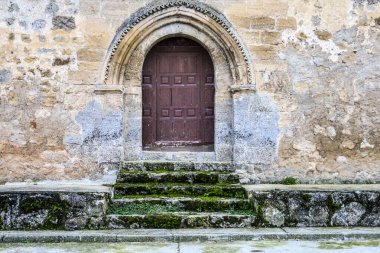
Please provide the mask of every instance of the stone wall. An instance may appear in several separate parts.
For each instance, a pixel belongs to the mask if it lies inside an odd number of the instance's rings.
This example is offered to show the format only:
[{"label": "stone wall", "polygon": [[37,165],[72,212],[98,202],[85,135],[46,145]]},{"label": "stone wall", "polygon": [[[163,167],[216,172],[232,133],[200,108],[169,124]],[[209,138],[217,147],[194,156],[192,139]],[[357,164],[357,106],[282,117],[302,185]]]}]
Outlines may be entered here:
[{"label": "stone wall", "polygon": [[255,206],[256,215],[256,226],[314,227],[339,226],[355,226],[376,227],[380,226],[380,208],[379,210],[380,199],[378,189],[361,190],[339,189],[312,189],[306,190],[295,187],[286,189],[274,189],[262,190],[250,190],[249,195]]},{"label": "stone wall", "polygon": [[[234,112],[234,125],[257,135],[247,141],[257,149],[242,150],[247,146],[235,136],[237,145],[233,154],[241,156],[240,147],[245,155],[240,160],[248,182],[270,182],[279,180],[287,176],[297,177],[301,182],[380,182],[379,96],[380,68],[380,2],[375,0],[343,0],[339,1],[321,0],[310,1],[262,0],[247,1],[239,0],[229,1],[201,0],[223,14],[234,27],[248,49],[251,57],[257,92],[251,97],[243,98],[254,104],[258,97],[267,107],[263,108],[252,106],[243,110],[247,115],[239,114],[240,109]],[[123,160],[126,150],[124,141],[134,132],[124,126],[126,111],[123,90],[115,89],[96,91],[96,87],[102,82],[108,49],[118,29],[131,14],[149,2],[145,0],[62,0],[16,1],[6,0],[0,7],[0,47],[0,178],[3,183],[12,181],[77,180],[84,182],[112,182],[115,176],[116,167],[98,165]],[[254,124],[242,124],[237,119],[246,120]],[[270,124],[270,133],[264,126]],[[237,99],[234,105],[241,105]]]},{"label": "stone wall", "polygon": [[30,188],[26,192],[0,192],[0,230],[37,230],[41,229],[48,230],[60,230],[64,229],[68,230],[81,229],[98,229],[104,226],[104,218],[106,213],[108,201],[110,197],[110,193],[102,192],[56,192],[47,190],[43,192],[34,192]]}]

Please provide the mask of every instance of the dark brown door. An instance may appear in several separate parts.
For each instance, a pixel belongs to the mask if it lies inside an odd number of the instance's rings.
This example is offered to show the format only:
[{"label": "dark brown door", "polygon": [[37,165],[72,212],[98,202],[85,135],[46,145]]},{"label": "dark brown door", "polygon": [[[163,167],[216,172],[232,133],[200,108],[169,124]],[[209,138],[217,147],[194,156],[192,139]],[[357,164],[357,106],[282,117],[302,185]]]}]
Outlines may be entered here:
[{"label": "dark brown door", "polygon": [[171,38],[163,41],[154,46],[147,56],[143,68],[143,79],[142,83],[143,103],[143,147],[164,146],[176,146],[199,145],[213,144],[214,140],[214,71],[212,62],[210,57],[205,49],[194,41],[184,38]]}]

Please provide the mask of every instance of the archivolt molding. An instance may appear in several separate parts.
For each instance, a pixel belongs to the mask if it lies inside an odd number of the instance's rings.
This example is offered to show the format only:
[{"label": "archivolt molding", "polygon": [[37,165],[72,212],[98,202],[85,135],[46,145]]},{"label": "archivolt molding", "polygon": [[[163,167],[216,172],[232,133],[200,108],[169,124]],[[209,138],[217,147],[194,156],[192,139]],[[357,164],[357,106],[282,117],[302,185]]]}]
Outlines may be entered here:
[{"label": "archivolt molding", "polygon": [[[197,0],[156,0],[146,6],[141,8],[129,17],[120,27],[117,32],[117,34],[112,42],[107,55],[107,59],[102,79],[104,84],[112,82],[112,73],[114,68],[113,64],[123,64],[114,59],[120,56],[118,56],[120,49],[119,49],[125,40],[128,34],[143,21],[165,11],[169,11],[174,8],[184,8],[192,10],[203,15],[217,23],[225,32],[224,36],[227,34],[234,44],[233,47],[238,49],[241,58],[244,60],[245,68],[243,72],[245,76],[242,80],[242,85],[254,85],[254,81],[252,65],[252,60],[249,52],[244,43],[230,22],[226,18],[225,16],[206,4],[198,2]],[[180,10],[175,14],[181,15]],[[172,16],[175,20],[175,15]]]}]

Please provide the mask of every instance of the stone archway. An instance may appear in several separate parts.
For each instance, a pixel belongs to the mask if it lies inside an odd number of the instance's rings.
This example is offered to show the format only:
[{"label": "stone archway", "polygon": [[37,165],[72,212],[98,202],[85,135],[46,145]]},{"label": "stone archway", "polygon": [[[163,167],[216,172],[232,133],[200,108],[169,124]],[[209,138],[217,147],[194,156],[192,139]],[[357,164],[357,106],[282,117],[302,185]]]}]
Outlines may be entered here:
[{"label": "stone archway", "polygon": [[[165,1],[157,0],[139,10],[123,23],[119,29],[109,49],[102,74],[102,78],[105,90],[115,89],[122,90],[124,95],[124,152],[126,160],[188,160],[201,162],[206,161],[233,161],[237,163],[244,163],[250,160],[264,162],[258,154],[264,150],[271,149],[267,160],[272,160],[276,153],[278,131],[277,126],[278,116],[275,107],[272,102],[255,93],[255,88],[252,64],[249,52],[236,31],[223,15],[207,5],[196,1],[183,1],[179,0]],[[144,152],[142,148],[142,70],[145,57],[153,46],[164,39],[175,36],[188,38],[202,45],[208,52],[213,62],[215,69],[215,135],[214,152],[203,152],[188,154],[155,154]],[[253,132],[258,132],[258,128],[254,123],[268,117],[260,112],[267,109],[270,115],[269,134],[258,134],[258,139]],[[261,110],[256,115],[254,110]],[[250,124],[244,124],[247,119]]]},{"label": "stone archway", "polygon": [[[139,9],[126,20],[119,28],[116,35],[109,48],[101,78],[104,84],[121,84],[120,73],[123,72],[123,65],[125,65],[136,47],[138,46],[138,42],[145,38],[151,32],[163,27],[172,26],[178,24],[187,24],[196,28],[210,39],[219,44],[226,56],[236,82],[241,85],[254,84],[252,61],[249,51],[240,37],[237,32],[223,14],[222,14],[206,4],[198,2],[197,0],[164,0],[166,1],[156,0],[144,7]],[[186,30],[179,33],[187,34]]]}]

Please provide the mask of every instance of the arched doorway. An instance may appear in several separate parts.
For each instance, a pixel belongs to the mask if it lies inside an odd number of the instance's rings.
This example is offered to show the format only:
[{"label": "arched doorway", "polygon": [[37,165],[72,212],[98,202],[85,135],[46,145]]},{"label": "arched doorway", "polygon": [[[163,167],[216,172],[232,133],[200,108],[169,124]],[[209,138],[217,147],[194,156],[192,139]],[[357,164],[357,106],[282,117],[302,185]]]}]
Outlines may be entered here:
[{"label": "arched doorway", "polygon": [[[234,161],[238,163],[254,160],[263,163],[261,154],[267,154],[267,148],[261,145],[268,143],[265,139],[271,134],[268,138],[272,139],[276,138],[275,131],[265,131],[266,135],[254,133],[261,132],[256,128],[264,126],[260,121],[267,122],[262,110],[268,107],[255,92],[255,84],[252,60],[248,49],[237,32],[224,15],[208,5],[198,1],[186,1],[178,0],[168,1],[154,0],[131,15],[119,28],[108,50],[101,78],[104,85],[97,86],[97,93],[122,92],[124,116],[123,121],[123,144],[124,160],[176,161],[203,162],[215,161],[222,162]],[[213,64],[215,89],[214,102],[214,134],[210,135],[214,143],[212,150],[201,148],[170,148],[148,149],[144,148],[143,132],[146,125],[142,115],[150,114],[149,110],[143,112],[143,82],[143,66],[147,56],[153,47],[166,38],[183,37],[188,38],[202,46],[208,52]],[[261,109],[256,114],[255,109]]]},{"label": "arched doorway", "polygon": [[182,37],[172,37],[159,42],[150,50],[145,59],[142,72],[142,140],[144,149],[149,149],[161,147],[196,146],[205,146],[211,149],[214,142],[214,99],[215,95],[214,74],[214,69],[212,61],[208,53],[201,45],[190,39]]}]

